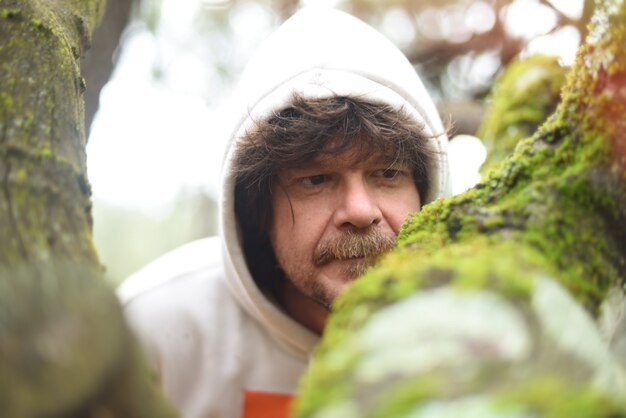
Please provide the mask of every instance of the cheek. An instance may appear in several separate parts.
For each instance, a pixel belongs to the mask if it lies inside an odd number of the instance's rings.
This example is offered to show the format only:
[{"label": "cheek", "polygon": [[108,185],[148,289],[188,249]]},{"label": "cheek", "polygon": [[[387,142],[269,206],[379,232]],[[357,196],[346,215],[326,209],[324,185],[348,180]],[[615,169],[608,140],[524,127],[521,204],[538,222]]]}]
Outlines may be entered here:
[{"label": "cheek", "polygon": [[305,272],[309,272],[313,265],[313,256],[315,243],[311,236],[312,234],[304,228],[304,231],[297,227],[298,221],[294,226],[290,213],[289,216],[281,218],[275,219],[275,224],[270,233],[271,244],[278,263],[283,270],[292,280],[302,276]]},{"label": "cheek", "polygon": [[272,217],[269,231],[270,241],[275,252],[280,252],[285,245],[285,240],[289,235],[289,229],[291,229],[292,217],[289,202],[285,194],[282,190],[279,189],[272,194],[271,205],[272,203]]},{"label": "cheek", "polygon": [[272,196],[272,220],[269,233],[272,246],[277,256],[291,259],[303,257],[309,248],[313,246],[312,242],[314,235],[314,220],[310,218],[311,213],[303,208],[301,204],[293,199],[290,201],[284,191],[280,189]]},{"label": "cheek", "polygon": [[292,202],[293,207],[277,200],[274,204],[272,223],[270,230],[270,240],[276,255],[286,261],[290,260],[306,264],[311,261],[315,248],[324,234],[328,218],[328,214],[323,205],[302,205],[297,202]]},{"label": "cheek", "polygon": [[388,200],[386,206],[385,212],[387,221],[395,233],[398,234],[402,225],[407,219],[410,214],[420,211],[421,207],[419,196],[416,191],[409,190],[401,196],[394,200]]}]

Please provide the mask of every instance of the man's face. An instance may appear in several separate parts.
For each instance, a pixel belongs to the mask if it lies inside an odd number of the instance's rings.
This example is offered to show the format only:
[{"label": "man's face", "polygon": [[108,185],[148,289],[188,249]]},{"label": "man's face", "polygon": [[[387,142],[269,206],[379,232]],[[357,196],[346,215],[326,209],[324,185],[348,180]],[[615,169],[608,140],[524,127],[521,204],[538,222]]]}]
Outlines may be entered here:
[{"label": "man's face", "polygon": [[321,157],[302,167],[283,170],[278,176],[272,195],[273,216],[270,228],[270,238],[277,260],[289,280],[301,294],[325,307],[329,306],[346,285],[362,273],[375,261],[376,257],[393,245],[400,228],[407,215],[420,209],[420,199],[409,167],[399,164],[392,164],[375,155],[364,161],[358,161],[350,151],[340,155]]}]

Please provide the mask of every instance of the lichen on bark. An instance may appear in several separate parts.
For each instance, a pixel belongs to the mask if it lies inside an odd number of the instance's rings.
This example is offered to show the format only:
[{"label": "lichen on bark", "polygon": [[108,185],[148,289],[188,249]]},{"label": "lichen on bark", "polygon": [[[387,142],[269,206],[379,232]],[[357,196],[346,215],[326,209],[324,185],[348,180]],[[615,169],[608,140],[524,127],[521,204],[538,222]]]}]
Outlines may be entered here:
[{"label": "lichen on bark", "polygon": [[90,189],[86,174],[83,102],[84,81],[80,74],[79,60],[104,9],[104,0],[0,0],[0,120],[0,279],[0,415],[13,418],[58,417],[167,417],[174,415],[151,383],[135,342],[123,321],[119,302],[103,278],[103,272],[92,243]]},{"label": "lichen on bark", "polygon": [[[8,240],[3,243],[0,259],[3,263],[46,260],[50,252],[59,253],[77,260],[89,259],[95,261],[97,257],[88,237],[91,229],[89,187],[86,177],[85,137],[83,126],[82,94],[78,81],[80,77],[78,57],[74,51],[80,50],[80,37],[76,22],[81,19],[95,25],[98,18],[97,14],[79,18],[78,10],[68,8],[64,1],[54,3],[37,1],[11,2],[3,0],[0,4],[0,38],[9,40],[0,45],[0,61],[4,63],[4,71],[0,75],[1,118],[0,123],[0,179],[2,183],[1,226],[3,234]],[[97,9],[99,1],[87,1],[83,7]]]},{"label": "lichen on bark", "polygon": [[[486,417],[626,417],[622,352],[617,347],[624,343],[625,321],[610,313],[623,308],[626,267],[626,71],[626,7],[623,0],[598,1],[592,29],[570,73],[557,111],[530,137],[521,141],[512,155],[467,193],[432,203],[410,219],[399,234],[397,248],[339,298],[308,372],[303,379],[296,409],[298,417],[455,417],[467,415]],[[611,330],[599,329],[598,323],[612,323]],[[619,306],[606,306],[609,299]]]}]

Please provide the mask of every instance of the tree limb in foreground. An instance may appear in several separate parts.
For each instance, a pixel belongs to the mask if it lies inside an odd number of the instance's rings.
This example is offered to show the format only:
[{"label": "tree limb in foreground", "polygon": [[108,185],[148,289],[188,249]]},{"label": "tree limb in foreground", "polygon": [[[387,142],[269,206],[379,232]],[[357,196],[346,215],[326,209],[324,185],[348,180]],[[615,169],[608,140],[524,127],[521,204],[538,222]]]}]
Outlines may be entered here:
[{"label": "tree limb in foreground", "polygon": [[91,33],[104,12],[103,0],[0,0],[0,183],[0,347],[0,416],[15,418],[76,417],[168,417],[173,415],[154,388],[140,357],[139,350],[124,323],[119,303],[103,278],[103,272],[92,244],[90,189],[85,173],[84,92],[86,85],[80,73],[79,59],[90,44]]},{"label": "tree limb in foreground", "polygon": [[297,417],[331,418],[374,417],[568,417],[626,417],[624,374],[626,359],[626,321],[623,317],[626,267],[626,9],[624,0],[598,1],[592,28],[566,83],[558,110],[533,136],[520,142],[512,156],[475,188],[463,194],[428,205],[405,225],[398,239],[398,247],[340,297],[308,372],[301,382],[301,394],[296,404]]}]

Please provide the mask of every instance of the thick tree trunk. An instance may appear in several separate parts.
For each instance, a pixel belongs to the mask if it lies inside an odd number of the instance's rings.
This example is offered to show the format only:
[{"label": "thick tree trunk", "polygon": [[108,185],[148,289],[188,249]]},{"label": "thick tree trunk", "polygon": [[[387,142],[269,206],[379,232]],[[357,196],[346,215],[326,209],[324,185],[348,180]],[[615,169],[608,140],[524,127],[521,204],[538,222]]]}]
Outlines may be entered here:
[{"label": "thick tree trunk", "polygon": [[0,352],[0,415],[8,417],[155,417],[172,415],[150,383],[135,344],[124,323],[119,305],[112,291],[102,279],[102,270],[91,240],[90,190],[85,172],[84,95],[85,83],[80,73],[78,60],[90,43],[90,36],[104,10],[104,0],[0,0],[0,182]]},{"label": "thick tree trunk", "polygon": [[302,382],[302,395],[297,403],[298,417],[335,417],[626,417],[624,382],[626,331],[624,286],[626,279],[626,46],[626,6],[624,0],[597,1],[594,25],[569,77],[557,112],[530,138],[522,141],[511,157],[472,191],[427,206],[402,229],[397,249],[347,291],[336,303],[335,310],[309,371]]}]

